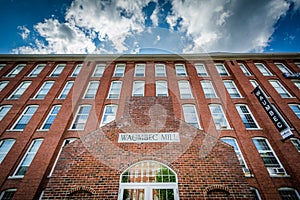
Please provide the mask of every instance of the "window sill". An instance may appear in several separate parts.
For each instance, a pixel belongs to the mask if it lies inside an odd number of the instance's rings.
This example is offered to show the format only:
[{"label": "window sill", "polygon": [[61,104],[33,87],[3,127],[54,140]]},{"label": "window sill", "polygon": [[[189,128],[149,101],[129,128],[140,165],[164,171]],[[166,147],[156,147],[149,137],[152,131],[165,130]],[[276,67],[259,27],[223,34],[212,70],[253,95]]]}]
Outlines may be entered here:
[{"label": "window sill", "polygon": [[262,131],[264,129],[260,128],[246,128],[247,132],[248,130],[251,131]]},{"label": "window sill", "polygon": [[25,176],[9,176],[8,179],[21,179]]},{"label": "window sill", "polygon": [[291,176],[287,174],[283,175],[270,174],[270,177],[273,178],[287,178]]}]

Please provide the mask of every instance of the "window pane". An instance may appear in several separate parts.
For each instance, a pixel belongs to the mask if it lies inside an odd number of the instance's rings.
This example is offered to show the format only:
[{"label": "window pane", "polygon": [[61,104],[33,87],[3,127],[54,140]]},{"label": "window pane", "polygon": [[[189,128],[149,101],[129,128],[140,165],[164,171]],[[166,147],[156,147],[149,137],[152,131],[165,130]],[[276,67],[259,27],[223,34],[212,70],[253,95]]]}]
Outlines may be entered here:
[{"label": "window pane", "polygon": [[165,65],[163,64],[156,64],[155,67],[155,76],[158,77],[166,77]]},{"label": "window pane", "polygon": [[0,92],[4,89],[9,82],[10,81],[1,81],[0,84]]},{"label": "window pane", "polygon": [[279,69],[282,73],[292,74],[290,73],[292,73],[290,69],[289,69],[282,63],[275,63],[275,64]]},{"label": "window pane", "polygon": [[81,105],[78,109],[77,113],[74,119],[73,123],[71,127],[71,129],[79,130],[83,130],[87,121],[91,107],[91,105]]},{"label": "window pane", "polygon": [[184,99],[189,99],[193,98],[192,91],[191,93],[190,85],[188,81],[178,81],[179,89],[181,98]]},{"label": "window pane", "polygon": [[186,123],[191,124],[191,125],[196,127],[197,128],[201,127],[199,125],[196,109],[194,105],[183,105],[182,108],[183,108],[183,112],[185,120]]},{"label": "window pane", "polygon": [[50,128],[58,113],[61,107],[61,105],[57,105],[53,106],[53,107],[46,119],[43,126],[42,125],[42,129],[50,129]]},{"label": "window pane", "polygon": [[279,81],[275,80],[269,80],[269,81],[274,88],[279,94],[282,98],[287,98],[292,97],[289,93],[283,86]]},{"label": "window pane", "polygon": [[115,68],[114,75],[112,76],[117,77],[123,77],[124,76],[125,68],[125,64],[117,64]]},{"label": "window pane", "polygon": [[299,152],[300,152],[300,139],[296,138],[291,138],[291,141],[292,143]]},{"label": "window pane", "polygon": [[255,121],[253,116],[249,109],[246,105],[236,105],[236,109],[237,109],[240,116],[246,128],[258,128],[258,126]]},{"label": "window pane", "polygon": [[9,74],[8,73],[6,77],[14,77],[18,75],[26,65],[24,64],[18,64]]},{"label": "window pane", "polygon": [[44,83],[38,92],[34,97],[36,99],[44,99],[46,95],[47,95],[49,91],[52,87],[54,83],[54,81],[48,81]]},{"label": "window pane", "polygon": [[221,106],[217,104],[211,104],[209,105],[210,111],[211,113],[217,130],[218,129],[229,129],[230,127],[224,114],[223,110]]},{"label": "window pane", "polygon": [[135,77],[144,77],[145,75],[145,64],[136,64],[135,69]]},{"label": "window pane", "polygon": [[109,99],[118,99],[120,96],[122,84],[122,81],[113,81],[111,84],[110,90],[108,96]]},{"label": "window pane", "polygon": [[37,77],[44,68],[46,65],[47,64],[41,64],[37,65],[29,75],[29,77]]},{"label": "window pane", "polygon": [[102,77],[103,74],[105,69],[105,65],[103,64],[97,64],[95,68],[95,70],[93,74],[93,77]]},{"label": "window pane", "polygon": [[175,67],[176,72],[176,76],[187,76],[186,70],[184,65],[182,64],[176,64]]},{"label": "window pane", "polygon": [[212,84],[211,81],[204,80],[206,81],[201,81],[201,85],[202,87],[206,98],[217,98],[217,96],[214,89]]},{"label": "window pane", "polygon": [[31,106],[27,106],[25,110],[20,117],[15,125],[14,125],[12,129],[15,130],[23,130],[26,126],[30,120],[33,115],[36,111],[38,107],[39,106],[32,105]]},{"label": "window pane", "polygon": [[283,200],[299,200],[300,198],[299,194],[296,191],[296,190],[288,188],[286,189],[279,189],[279,193],[282,199]]},{"label": "window pane", "polygon": [[144,96],[144,81],[134,81],[133,83],[133,87],[132,96]]},{"label": "window pane", "polygon": [[78,64],[74,70],[71,76],[73,77],[77,77],[81,70],[83,65],[82,64]]},{"label": "window pane", "polygon": [[59,76],[62,72],[65,66],[65,64],[58,64],[51,74],[50,77],[59,77]]},{"label": "window pane", "polygon": [[215,64],[217,70],[220,76],[229,76],[229,74],[226,69],[224,65],[222,64]]},{"label": "window pane", "polygon": [[264,76],[272,76],[273,75],[264,64],[260,63],[255,63],[256,66],[259,70]]},{"label": "window pane", "polygon": [[204,64],[195,64],[195,66],[198,76],[208,76],[208,73],[207,72]]},{"label": "window pane", "polygon": [[13,106],[9,105],[2,105],[4,106],[0,106],[0,122],[2,120],[11,108]]},{"label": "window pane", "polygon": [[58,98],[61,99],[65,99],[67,96],[73,85],[74,81],[68,81],[65,86]]},{"label": "window pane", "polygon": [[12,147],[15,142],[15,140],[13,139],[7,139],[0,141],[0,165]]},{"label": "window pane", "polygon": [[84,98],[89,99],[94,99],[96,95],[100,82],[98,81],[91,81],[89,84],[85,94]]},{"label": "window pane", "polygon": [[19,99],[29,86],[30,86],[31,82],[32,81],[24,81],[26,82],[22,82],[16,90],[10,95],[9,99]]},{"label": "window pane", "polygon": [[226,88],[231,98],[241,98],[241,96],[236,86],[233,81],[223,81]]},{"label": "window pane", "polygon": [[106,105],[104,111],[102,119],[101,126],[102,126],[114,120],[115,120],[116,115],[118,106],[116,105]]},{"label": "window pane", "polygon": [[13,197],[16,191],[16,189],[9,189],[4,191],[3,191],[0,196],[1,198],[1,200],[11,200]]},{"label": "window pane", "polygon": [[156,96],[168,96],[168,90],[167,81],[156,81]]},{"label": "window pane", "polygon": [[251,76],[251,73],[250,73],[245,65],[241,63],[239,63],[239,65],[241,69],[246,76]]}]

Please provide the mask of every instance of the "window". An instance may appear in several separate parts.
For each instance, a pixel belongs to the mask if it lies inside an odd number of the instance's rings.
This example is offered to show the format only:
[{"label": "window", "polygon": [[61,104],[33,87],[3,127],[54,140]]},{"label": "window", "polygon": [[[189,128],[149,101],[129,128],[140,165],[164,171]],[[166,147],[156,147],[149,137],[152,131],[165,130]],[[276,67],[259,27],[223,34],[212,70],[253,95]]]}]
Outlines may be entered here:
[{"label": "window", "polygon": [[204,80],[200,82],[204,92],[206,98],[217,98],[217,96],[211,81],[207,80]]},{"label": "window", "polygon": [[300,67],[300,63],[295,63],[295,64],[299,69]]},{"label": "window", "polygon": [[0,121],[4,118],[7,113],[8,113],[12,106],[10,105],[1,105],[0,108]]},{"label": "window", "polygon": [[98,90],[98,89],[100,82],[98,81],[91,81],[88,86],[84,96],[85,99],[94,99]]},{"label": "window", "polygon": [[234,149],[240,164],[242,166],[243,170],[245,176],[251,176],[251,174],[247,166],[241,151],[235,138],[228,137],[224,137],[220,139],[222,140],[222,141],[228,144],[233,147],[234,147]]},{"label": "window", "polygon": [[122,84],[122,81],[112,81],[110,88],[109,94],[108,95],[108,99],[118,99],[120,96]]},{"label": "window", "polygon": [[8,189],[4,191],[3,191],[0,196],[0,200],[9,200],[13,199],[13,197],[15,193],[17,190],[15,189]]},{"label": "window", "polygon": [[225,80],[227,81],[223,81],[224,84],[231,98],[240,98],[242,97],[237,88],[234,82],[235,81],[229,80]]},{"label": "window", "polygon": [[215,64],[217,70],[220,76],[229,76],[229,74],[226,68],[223,64]]},{"label": "window", "polygon": [[89,115],[89,113],[91,109],[91,105],[80,105],[78,109],[75,118],[74,116],[74,120],[71,126],[71,130],[84,130],[85,126],[86,123]]},{"label": "window", "polygon": [[298,104],[289,104],[290,107],[295,114],[296,116],[297,114],[297,116],[300,120],[300,105]]},{"label": "window", "polygon": [[54,83],[54,81],[46,81],[42,86],[35,96],[34,95],[34,99],[44,99],[45,97],[46,96],[53,85]]},{"label": "window", "polygon": [[284,86],[277,80],[269,80],[269,81],[274,88],[279,94],[282,98],[289,98],[293,96],[284,88]]},{"label": "window", "polygon": [[117,64],[115,68],[115,70],[113,76],[116,77],[123,77],[124,76],[125,68],[125,64]]},{"label": "window", "polygon": [[15,139],[3,139],[5,140],[1,140],[0,143],[0,165],[12,147],[15,142]]},{"label": "window", "polygon": [[251,76],[251,74],[247,68],[243,63],[238,63],[238,64],[245,75],[246,76]]},{"label": "window", "polygon": [[225,115],[221,106],[222,105],[216,104],[210,104],[209,106],[211,114],[212,114],[213,120],[215,124],[217,130],[218,129],[230,129],[230,127]]},{"label": "window", "polygon": [[70,143],[71,143],[79,138],[68,138],[64,140],[62,145],[58,154],[51,170],[49,174],[49,176],[52,176],[53,173],[56,165],[58,161],[58,157],[59,158],[63,148],[64,147]]},{"label": "window", "polygon": [[259,84],[255,81],[257,80],[250,80],[250,82],[255,89],[258,85],[259,87]]},{"label": "window", "polygon": [[73,77],[77,77],[80,72],[82,68],[83,64],[77,64],[71,76]]},{"label": "window", "polygon": [[178,81],[179,89],[180,93],[180,97],[183,99],[192,99],[193,97],[190,87],[190,85],[188,81]]},{"label": "window", "polygon": [[31,83],[31,81],[25,81],[21,83],[18,87],[8,98],[9,99],[19,99],[21,96],[30,85]]},{"label": "window", "polygon": [[184,64],[176,64],[175,67],[176,72],[176,76],[187,76],[187,74],[186,69]]},{"label": "window", "polygon": [[0,92],[8,85],[9,81],[0,81]]},{"label": "window", "polygon": [[0,64],[0,71],[7,65],[5,64]]},{"label": "window", "polygon": [[143,81],[134,81],[133,83],[132,96],[144,96],[144,88],[145,82]]},{"label": "window", "polygon": [[65,64],[58,64],[54,70],[52,72],[50,76],[51,77],[59,77],[63,70],[65,66]]},{"label": "window", "polygon": [[102,126],[114,120],[115,120],[116,115],[118,106],[116,105],[106,105],[104,110],[102,119],[101,123],[101,127]]},{"label": "window", "polygon": [[25,64],[18,64],[11,72],[6,75],[6,77],[14,77],[18,75],[25,66]]},{"label": "window", "polygon": [[44,68],[46,65],[47,64],[38,64],[32,71],[28,76],[29,77],[37,77]]},{"label": "window", "polygon": [[255,63],[256,66],[261,73],[265,76],[272,76],[273,75],[264,64],[260,63]]},{"label": "window", "polygon": [[196,109],[194,105],[190,104],[186,104],[182,105],[182,106],[185,122],[197,128],[200,128],[199,123],[199,122]]},{"label": "window", "polygon": [[166,77],[166,72],[165,65],[163,64],[155,64],[155,76],[158,77]]},{"label": "window", "polygon": [[144,77],[145,75],[145,64],[136,64],[135,69],[135,75],[133,76],[138,77]]},{"label": "window", "polygon": [[299,194],[296,190],[292,188],[285,187],[283,188],[279,188],[278,191],[282,199],[283,200],[298,200],[300,199],[300,195]]},{"label": "window", "polygon": [[156,81],[156,96],[168,96],[168,88],[167,81]]},{"label": "window", "polygon": [[61,99],[65,99],[67,96],[73,85],[74,81],[68,81],[64,87],[58,98]]},{"label": "window", "polygon": [[36,154],[43,141],[43,139],[36,139],[34,140],[33,140],[28,150],[20,163],[21,163],[18,167],[13,175],[14,176],[23,177],[28,169]]},{"label": "window", "polygon": [[253,140],[254,144],[260,155],[270,175],[286,175],[286,173],[280,162],[277,157],[275,153],[271,147],[267,139],[263,138],[253,138]]},{"label": "window", "polygon": [[291,141],[292,143],[298,151],[299,153],[300,151],[300,139],[298,138],[291,138]]},{"label": "window", "polygon": [[15,124],[13,125],[12,130],[15,130],[20,131],[24,130],[26,126],[29,122],[32,117],[38,108],[38,105],[30,105],[28,106],[27,106]]},{"label": "window", "polygon": [[292,71],[288,68],[282,63],[275,63],[275,64],[279,69],[282,73],[291,74],[292,74]]},{"label": "window", "polygon": [[206,68],[204,64],[195,64],[195,66],[198,76],[207,77],[208,75]]},{"label": "window", "polygon": [[261,200],[261,198],[259,192],[256,188],[252,187],[250,187],[250,190],[253,195],[255,200]]},{"label": "window", "polygon": [[49,130],[58,113],[61,107],[61,105],[54,105],[51,110],[46,119],[41,128],[43,130]]},{"label": "window", "polygon": [[92,76],[95,77],[102,77],[105,69],[105,64],[97,64],[95,68],[94,72]]},{"label": "window", "polygon": [[[300,90],[300,81],[296,80],[292,80],[292,81],[296,87]],[[0,90],[1,92],[1,88]],[[1,83],[0,82],[0,84],[1,84]]]},{"label": "window", "polygon": [[255,129],[259,128],[255,119],[249,109],[247,105],[241,104],[237,104],[236,107],[237,110],[247,130],[248,129]]}]

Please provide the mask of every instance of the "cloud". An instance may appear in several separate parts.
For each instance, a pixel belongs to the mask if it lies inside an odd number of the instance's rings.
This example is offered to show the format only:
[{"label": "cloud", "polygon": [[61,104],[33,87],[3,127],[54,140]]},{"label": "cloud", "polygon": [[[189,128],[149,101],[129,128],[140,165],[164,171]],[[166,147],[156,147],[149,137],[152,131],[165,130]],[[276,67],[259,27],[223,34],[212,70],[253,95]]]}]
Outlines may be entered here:
[{"label": "cloud", "polygon": [[[157,0],[142,0],[138,1],[110,0],[89,1],[83,0],[74,0],[65,13],[63,22],[52,17],[36,24],[32,31],[24,26],[18,27],[21,37],[25,40],[31,36],[31,43],[13,50],[14,53],[83,53],[139,53],[143,48],[154,49],[162,49],[168,52],[181,53],[191,53],[223,51],[230,52],[262,52],[269,45],[277,23],[281,17],[285,16],[292,4],[294,10],[300,9],[300,0],[268,0],[264,1],[258,0],[227,0],[193,1],[173,0],[163,4]],[[148,27],[145,23],[146,15],[144,9],[153,1],[156,6],[150,17],[153,27]]]},{"label": "cloud", "polygon": [[21,36],[23,40],[27,39],[28,35],[29,37],[30,31],[26,26],[19,26],[17,27],[19,31],[20,29],[21,33],[19,33]]}]

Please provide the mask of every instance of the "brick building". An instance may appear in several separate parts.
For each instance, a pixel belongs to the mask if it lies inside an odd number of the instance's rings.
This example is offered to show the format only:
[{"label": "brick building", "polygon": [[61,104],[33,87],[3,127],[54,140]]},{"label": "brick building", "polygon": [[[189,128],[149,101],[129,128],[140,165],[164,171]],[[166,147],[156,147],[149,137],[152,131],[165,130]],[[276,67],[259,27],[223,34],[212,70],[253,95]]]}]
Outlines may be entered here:
[{"label": "brick building", "polygon": [[[300,54],[208,54],[184,55],[0,55],[0,199],[222,199],[300,199],[300,138]],[[267,109],[265,101],[252,91],[260,85],[260,91],[272,105]],[[283,134],[293,134],[291,138]],[[283,125],[288,128],[281,131]]]}]

